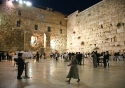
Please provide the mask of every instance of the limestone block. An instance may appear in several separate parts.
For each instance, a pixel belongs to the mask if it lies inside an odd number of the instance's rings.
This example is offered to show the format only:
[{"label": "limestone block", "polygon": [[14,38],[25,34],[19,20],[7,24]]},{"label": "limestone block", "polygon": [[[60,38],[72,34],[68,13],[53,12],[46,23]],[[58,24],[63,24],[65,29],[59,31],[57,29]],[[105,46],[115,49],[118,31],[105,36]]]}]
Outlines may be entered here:
[{"label": "limestone block", "polygon": [[124,46],[124,44],[125,46],[124,41],[123,41],[119,42],[120,47],[121,46]]},{"label": "limestone block", "polygon": [[106,38],[113,38],[115,36],[113,35],[110,35],[106,36]]},{"label": "limestone block", "polygon": [[121,33],[124,32],[123,28],[119,28],[121,29],[117,29],[117,33]]},{"label": "limestone block", "polygon": [[97,39],[96,44],[100,44],[103,43],[103,40],[98,40]]},{"label": "limestone block", "polygon": [[116,33],[117,35],[117,30],[113,30],[115,31],[110,32],[115,35]]}]

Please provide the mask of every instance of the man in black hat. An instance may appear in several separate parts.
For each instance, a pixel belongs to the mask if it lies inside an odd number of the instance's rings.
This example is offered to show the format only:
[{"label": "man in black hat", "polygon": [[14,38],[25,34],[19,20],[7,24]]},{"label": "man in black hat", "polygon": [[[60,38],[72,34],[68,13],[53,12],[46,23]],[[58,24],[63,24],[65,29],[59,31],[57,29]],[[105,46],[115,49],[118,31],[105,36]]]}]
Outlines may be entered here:
[{"label": "man in black hat", "polygon": [[18,53],[18,74],[17,79],[22,79],[21,75],[22,75],[24,68],[24,64],[25,66],[24,60],[22,58],[22,53]]}]

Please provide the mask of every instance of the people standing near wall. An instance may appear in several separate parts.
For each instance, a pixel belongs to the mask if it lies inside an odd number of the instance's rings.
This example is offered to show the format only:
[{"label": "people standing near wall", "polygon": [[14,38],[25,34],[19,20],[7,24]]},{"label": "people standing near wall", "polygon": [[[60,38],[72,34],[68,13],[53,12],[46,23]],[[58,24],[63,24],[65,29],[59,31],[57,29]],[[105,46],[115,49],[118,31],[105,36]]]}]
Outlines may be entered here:
[{"label": "people standing near wall", "polygon": [[53,58],[53,52],[50,53],[50,58]]},{"label": "people standing near wall", "polygon": [[103,60],[104,68],[106,68],[107,67],[107,63],[108,61],[108,68],[109,66],[109,56],[110,56],[108,51],[106,51],[106,54],[104,51],[104,56]]},{"label": "people standing near wall", "polygon": [[15,53],[13,57],[15,62],[14,61],[14,66],[18,65],[18,55]]},{"label": "people standing near wall", "polygon": [[97,65],[99,66],[100,57],[99,59],[100,55],[96,50],[95,54],[96,52],[97,60]]},{"label": "people standing near wall", "polygon": [[4,52],[2,52],[1,55],[2,60],[4,60]]},{"label": "people standing near wall", "polygon": [[97,57],[95,52],[93,50],[92,54],[93,60],[93,64],[94,68],[97,68]]},{"label": "people standing near wall", "polygon": [[110,55],[108,51],[106,51],[106,52],[107,64],[109,68],[109,59],[111,55]]},{"label": "people standing near wall", "polygon": [[114,54],[116,61],[121,60],[119,58],[120,54],[121,53],[117,52]]},{"label": "people standing near wall", "polygon": [[125,51],[123,54],[123,61],[125,58]]},{"label": "people standing near wall", "polygon": [[36,56],[36,61],[39,62],[39,53],[37,51]]},{"label": "people standing near wall", "polygon": [[106,60],[106,53],[104,52],[103,62],[104,66],[105,69],[107,65]]},{"label": "people standing near wall", "polygon": [[10,52],[9,55],[9,61],[12,61],[12,52]]},{"label": "people standing near wall", "polygon": [[64,59],[64,53],[62,53],[61,56],[62,59]]},{"label": "people standing near wall", "polygon": [[44,55],[44,59],[46,59],[46,53],[44,51],[43,57]]},{"label": "people standing near wall", "polygon": [[68,60],[68,53],[64,53],[64,62],[67,62]]},{"label": "people standing near wall", "polygon": [[58,53],[56,51],[55,56],[56,62],[58,59]]},{"label": "people standing near wall", "polygon": [[17,79],[22,79],[21,75],[22,75],[24,68],[24,64],[25,66],[24,60],[22,58],[22,53],[18,53],[18,72]]},{"label": "people standing near wall", "polygon": [[70,51],[68,55],[69,57],[69,62],[71,59],[71,55]]},{"label": "people standing near wall", "polygon": [[42,54],[40,54],[40,60],[42,58]]},{"label": "people standing near wall", "polygon": [[70,64],[67,66],[71,66],[68,74],[66,78],[68,78],[70,79],[66,81],[69,83],[70,83],[71,79],[71,78],[78,79],[77,82],[79,82],[80,81],[78,71],[77,64],[78,66],[78,60],[76,59],[76,55],[74,54],[72,54],[72,57],[71,64]]},{"label": "people standing near wall", "polygon": [[7,54],[7,60],[9,60],[9,53],[7,52],[6,56]]},{"label": "people standing near wall", "polygon": [[82,60],[82,55],[79,51],[78,56],[78,64],[81,65],[83,64],[81,64]]},{"label": "people standing near wall", "polygon": [[76,52],[76,58],[78,61],[78,65],[80,65],[79,62],[80,64],[79,52]]},{"label": "people standing near wall", "polygon": [[84,65],[85,54],[83,52],[82,56],[83,64]]}]

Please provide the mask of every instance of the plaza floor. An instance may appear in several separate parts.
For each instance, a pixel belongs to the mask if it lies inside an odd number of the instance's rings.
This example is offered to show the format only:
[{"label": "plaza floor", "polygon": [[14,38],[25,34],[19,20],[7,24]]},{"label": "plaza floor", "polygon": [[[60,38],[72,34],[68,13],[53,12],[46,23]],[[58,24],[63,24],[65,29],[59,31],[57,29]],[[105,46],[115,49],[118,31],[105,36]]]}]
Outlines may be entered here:
[{"label": "plaza floor", "polygon": [[[17,78],[17,67],[14,67],[14,61],[12,61],[2,60],[0,63],[0,88],[125,88],[125,61],[110,61],[110,67],[108,68],[103,68],[103,65],[96,68],[93,68],[92,62],[91,62],[87,59],[84,60],[85,65],[78,65],[80,80],[80,82],[79,83],[75,82],[78,80],[76,79],[71,79],[71,83],[69,84],[65,81],[67,80],[66,77],[70,68],[69,66],[66,66],[70,63],[68,62],[64,62],[64,60],[60,58],[58,61],[55,61],[55,59],[50,59],[50,58],[48,59],[41,59],[39,60],[41,61],[37,62],[33,59],[28,59],[24,60],[27,62],[27,61],[29,62],[28,67],[29,65],[28,76],[31,78],[27,79],[23,79],[19,80]],[[25,71],[24,71],[22,76],[25,76]]]}]

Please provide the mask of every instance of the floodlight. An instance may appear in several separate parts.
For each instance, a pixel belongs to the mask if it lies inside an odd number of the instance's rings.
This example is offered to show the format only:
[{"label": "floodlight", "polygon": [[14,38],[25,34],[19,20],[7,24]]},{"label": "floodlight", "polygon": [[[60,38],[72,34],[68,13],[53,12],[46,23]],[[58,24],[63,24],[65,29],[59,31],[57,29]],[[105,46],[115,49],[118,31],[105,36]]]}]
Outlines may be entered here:
[{"label": "floodlight", "polygon": [[26,4],[26,1],[23,1],[24,4]]},{"label": "floodlight", "polygon": [[30,1],[22,0],[11,0],[23,5],[32,6],[32,3]]},{"label": "floodlight", "polygon": [[19,4],[22,4],[23,3],[22,0],[19,0]]},{"label": "floodlight", "polygon": [[27,6],[31,6],[33,4],[31,2],[27,1],[26,4]]}]

